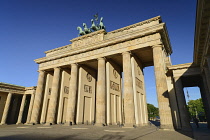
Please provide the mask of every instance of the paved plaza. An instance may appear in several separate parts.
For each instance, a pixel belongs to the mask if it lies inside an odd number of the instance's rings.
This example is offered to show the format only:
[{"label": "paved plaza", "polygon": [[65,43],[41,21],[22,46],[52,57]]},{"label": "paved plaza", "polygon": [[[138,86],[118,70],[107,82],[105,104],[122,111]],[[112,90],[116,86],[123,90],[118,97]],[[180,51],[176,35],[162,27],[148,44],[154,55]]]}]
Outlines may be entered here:
[{"label": "paved plaza", "polygon": [[[76,125],[72,126],[56,125],[49,126],[45,125],[22,125],[4,125],[0,126],[0,140],[55,140],[59,140],[86,139],[95,139],[108,140],[113,139],[118,140],[122,139],[131,140],[137,139],[138,140],[193,140],[193,133],[191,132],[164,131],[159,129],[153,125],[149,126],[136,128],[122,127],[112,126],[100,127],[89,125]],[[200,124],[200,128],[194,128],[194,135],[196,140],[209,140],[210,136],[210,131],[206,128],[206,124]],[[195,127],[194,125],[191,126]]]}]

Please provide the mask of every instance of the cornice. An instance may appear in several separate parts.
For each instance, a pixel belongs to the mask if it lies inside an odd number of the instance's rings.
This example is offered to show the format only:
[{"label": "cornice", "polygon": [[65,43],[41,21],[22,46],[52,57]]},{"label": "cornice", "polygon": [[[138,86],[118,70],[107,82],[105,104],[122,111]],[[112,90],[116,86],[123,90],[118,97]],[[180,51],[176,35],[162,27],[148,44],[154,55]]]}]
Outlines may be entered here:
[{"label": "cornice", "polygon": [[60,47],[50,50],[44,52],[45,54],[56,51],[61,50],[65,48],[71,47],[71,44],[70,44]]},{"label": "cornice", "polygon": [[192,64],[194,63],[184,63],[186,64],[181,64],[169,66],[166,67],[170,70],[174,70],[187,68],[192,67],[190,68],[194,67],[194,68],[199,66]]},{"label": "cornice", "polygon": [[150,19],[144,21],[134,24],[128,26],[115,30],[108,33],[106,34],[110,34],[124,31],[125,30],[126,30],[137,27],[138,26],[142,26],[142,25],[150,23],[150,22],[160,20],[160,24],[162,21],[160,16],[155,16],[157,17],[154,17]]},{"label": "cornice", "polygon": [[11,84],[0,82],[0,88],[11,89],[15,90],[19,90],[24,91],[25,89],[25,87]]},{"label": "cornice", "polygon": [[73,48],[64,52],[62,52],[53,57],[45,57],[33,60],[39,64],[47,61],[54,60],[60,58],[61,58],[72,55],[77,54],[84,52],[89,51],[100,48],[115,44],[129,40],[143,36],[144,36],[155,33],[160,32],[163,30],[164,30],[164,23],[161,23],[156,25],[151,26],[141,29],[135,31],[131,31],[126,34],[120,35],[122,36],[117,36],[112,38],[100,41],[87,45],[84,49],[84,46],[79,47],[77,48]]}]

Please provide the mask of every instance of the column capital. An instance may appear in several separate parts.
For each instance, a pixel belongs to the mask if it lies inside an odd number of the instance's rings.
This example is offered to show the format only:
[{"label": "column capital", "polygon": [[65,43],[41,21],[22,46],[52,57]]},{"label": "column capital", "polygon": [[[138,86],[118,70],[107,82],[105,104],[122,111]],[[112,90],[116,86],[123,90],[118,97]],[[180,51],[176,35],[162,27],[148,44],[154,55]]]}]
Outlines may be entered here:
[{"label": "column capital", "polygon": [[152,48],[161,47],[162,49],[163,45],[161,44],[155,44],[157,45],[153,45]]},{"label": "column capital", "polygon": [[61,70],[61,67],[55,67],[54,70],[58,69]]},{"label": "column capital", "polygon": [[38,70],[39,73],[43,72],[44,73],[47,71],[43,70]]},{"label": "column capital", "polygon": [[132,54],[131,51],[125,51],[127,52],[122,52],[122,55],[129,54],[131,55]]},{"label": "column capital", "polygon": [[76,63],[72,63],[71,65],[70,63],[71,67],[74,66],[78,66],[80,64]]},{"label": "column capital", "polygon": [[106,58],[104,57],[99,57],[101,58],[97,58],[97,60],[106,60]]}]

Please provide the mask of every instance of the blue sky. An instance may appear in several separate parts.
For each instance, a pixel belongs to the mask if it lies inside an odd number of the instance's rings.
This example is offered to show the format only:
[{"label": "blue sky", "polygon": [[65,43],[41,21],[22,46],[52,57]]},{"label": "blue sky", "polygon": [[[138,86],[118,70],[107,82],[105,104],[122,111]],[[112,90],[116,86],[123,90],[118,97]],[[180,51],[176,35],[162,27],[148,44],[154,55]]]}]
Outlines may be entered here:
[{"label": "blue sky", "polygon": [[[173,64],[189,63],[193,61],[194,32],[195,26],[195,22],[196,0],[102,0],[91,0],[85,1],[77,0],[1,0],[0,3],[0,54],[0,82],[9,83],[24,86],[34,86],[37,82],[38,72],[37,74],[38,66],[33,60],[45,56],[44,51],[52,49],[69,44],[69,40],[76,38],[78,33],[76,29],[77,26],[81,26],[84,21],[89,27],[93,16],[97,11],[99,15],[104,17],[104,23],[108,32],[148,19],[160,15],[162,19],[166,23],[173,51],[171,58]],[[145,69],[145,77],[147,93],[147,98],[148,102],[157,105],[155,87],[153,66]]]}]

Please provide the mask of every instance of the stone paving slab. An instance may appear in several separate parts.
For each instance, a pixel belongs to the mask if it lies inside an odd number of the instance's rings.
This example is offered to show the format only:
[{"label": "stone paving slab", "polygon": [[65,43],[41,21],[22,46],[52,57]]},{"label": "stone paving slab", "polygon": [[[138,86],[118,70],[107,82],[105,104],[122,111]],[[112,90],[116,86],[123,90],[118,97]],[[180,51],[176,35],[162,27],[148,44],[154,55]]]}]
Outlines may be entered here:
[{"label": "stone paving slab", "polygon": [[95,139],[108,140],[112,139],[117,140],[154,140],[188,140],[192,140],[192,137],[187,136],[175,131],[166,131],[160,130],[156,127],[154,126],[150,126],[134,128],[126,128],[114,126],[99,127],[95,126],[87,125],[78,125],[72,126],[54,125],[50,126],[42,125],[2,125],[4,126],[0,126],[0,140],[55,140],[71,140],[75,139],[76,140],[81,139],[79,140],[91,139]]}]

